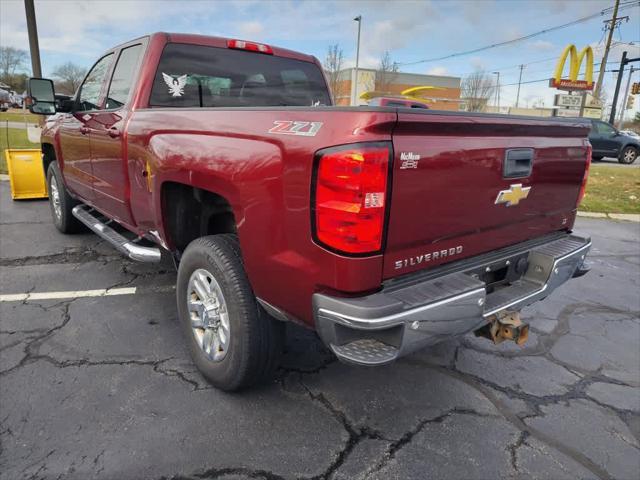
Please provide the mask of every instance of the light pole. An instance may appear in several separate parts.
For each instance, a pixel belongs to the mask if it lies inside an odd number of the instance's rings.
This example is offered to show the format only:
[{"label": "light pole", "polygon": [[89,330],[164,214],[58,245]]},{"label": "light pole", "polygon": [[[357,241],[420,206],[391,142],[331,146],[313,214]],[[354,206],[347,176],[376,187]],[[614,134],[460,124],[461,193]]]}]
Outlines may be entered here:
[{"label": "light pole", "polygon": [[521,87],[522,80],[522,76],[524,65],[522,64],[518,67],[520,67],[519,82],[518,80],[517,94],[516,99],[515,108],[518,108],[519,104],[520,87]]},{"label": "light pole", "polygon": [[624,116],[629,96],[630,86],[631,82],[631,78],[635,70],[633,66],[631,66],[628,78],[622,105],[620,109],[619,124],[618,128],[621,130],[624,125]]},{"label": "light pole", "polygon": [[356,105],[357,92],[358,82],[359,58],[360,41],[361,27],[362,16],[359,15],[352,20],[359,22],[358,23],[357,45],[356,54],[356,60],[354,76],[354,85],[352,89],[352,99],[351,104]]},{"label": "light pole", "polygon": [[492,72],[492,74],[497,75],[496,88],[496,104],[498,109],[498,113],[500,113],[500,73],[501,72],[497,71],[496,72]]},{"label": "light pole", "polygon": [[39,47],[34,4],[33,0],[25,0],[25,10],[26,14],[28,35],[30,48],[30,52],[32,67],[32,73],[33,77],[42,77]]}]

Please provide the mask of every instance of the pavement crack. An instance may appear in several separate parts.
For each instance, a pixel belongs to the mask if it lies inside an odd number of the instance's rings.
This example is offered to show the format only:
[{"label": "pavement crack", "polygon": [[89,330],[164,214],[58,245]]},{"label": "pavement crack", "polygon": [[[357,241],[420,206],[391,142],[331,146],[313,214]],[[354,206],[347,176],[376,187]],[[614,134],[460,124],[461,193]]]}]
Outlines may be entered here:
[{"label": "pavement crack", "polygon": [[162,480],[185,480],[208,479],[216,479],[225,476],[231,476],[235,475],[240,476],[244,476],[252,479],[273,480],[286,480],[286,477],[274,473],[267,470],[256,469],[252,469],[241,467],[221,467],[217,468],[210,468],[200,472],[188,475],[179,474],[169,477],[164,476],[159,478]]},{"label": "pavement crack", "polygon": [[366,426],[361,427],[357,427],[352,424],[345,413],[333,405],[323,393],[314,393],[300,378],[298,381],[312,401],[317,403],[331,414],[342,426],[347,433],[348,437],[341,450],[335,456],[333,460],[323,472],[310,478],[310,480],[327,480],[343,465],[353,450],[363,439],[388,440],[379,432]]},{"label": "pavement crack", "polygon": [[74,248],[69,248],[60,253],[38,256],[28,256],[17,258],[6,258],[0,259],[0,267],[15,267],[39,265],[67,263],[109,262],[121,258],[119,255],[104,255],[91,248],[80,249]]},{"label": "pavement crack", "polygon": [[526,444],[526,440],[529,435],[527,431],[520,431],[518,437],[515,442],[507,447],[510,454],[510,458],[512,469],[516,472],[520,472],[517,464],[517,452],[519,448]]},{"label": "pavement crack", "polygon": [[[519,430],[567,456],[578,463],[598,477],[604,480],[612,480],[612,476],[588,457],[571,446],[560,441],[530,425],[526,424],[523,419],[513,412],[493,393],[492,389],[498,390],[509,396],[514,396],[533,403],[539,415],[531,415],[526,418],[534,417],[543,414],[538,407],[551,397],[554,402],[576,398],[584,398],[575,396],[570,397],[571,393],[558,396],[550,396],[541,398],[504,388],[473,376],[456,370],[434,365],[424,364],[429,368],[439,371],[461,381],[479,392],[489,400],[503,417]],[[593,380],[586,377],[575,384],[583,384]]]},{"label": "pavement crack", "polygon": [[496,418],[492,415],[483,414],[471,409],[459,408],[455,407],[435,417],[420,420],[415,426],[404,434],[398,439],[391,443],[381,459],[369,470],[365,473],[367,477],[374,473],[380,471],[392,460],[393,460],[399,451],[412,442],[415,437],[429,424],[441,424],[453,415],[471,415],[483,417],[489,417]]}]

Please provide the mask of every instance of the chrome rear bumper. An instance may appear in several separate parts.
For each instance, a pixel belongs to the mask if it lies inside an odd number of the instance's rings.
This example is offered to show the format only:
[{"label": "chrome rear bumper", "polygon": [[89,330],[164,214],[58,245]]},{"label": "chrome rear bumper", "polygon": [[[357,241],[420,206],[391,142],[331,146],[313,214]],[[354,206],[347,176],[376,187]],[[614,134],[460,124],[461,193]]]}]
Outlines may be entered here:
[{"label": "chrome rear bumper", "polygon": [[[488,317],[503,310],[518,310],[545,297],[581,269],[591,244],[591,239],[580,236],[567,234],[536,247],[511,248],[502,256],[493,256],[485,263],[464,262],[458,270],[449,270],[441,276],[385,286],[381,291],[364,297],[352,298],[333,297],[318,293],[312,297],[317,331],[322,339],[341,360],[355,364],[376,365],[388,363],[401,356],[451,337],[468,333],[484,325]],[[476,272],[488,269],[510,271],[521,258],[526,260],[525,273],[504,287],[489,288]]]}]

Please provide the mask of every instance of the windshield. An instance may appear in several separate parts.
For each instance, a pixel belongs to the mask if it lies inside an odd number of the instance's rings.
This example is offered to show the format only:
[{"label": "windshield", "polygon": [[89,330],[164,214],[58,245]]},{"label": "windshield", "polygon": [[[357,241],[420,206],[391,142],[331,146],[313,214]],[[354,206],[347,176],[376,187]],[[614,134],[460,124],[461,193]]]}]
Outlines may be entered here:
[{"label": "windshield", "polygon": [[330,105],[329,95],[321,70],[313,63],[281,57],[231,49],[186,44],[170,43],[164,49],[155,77],[150,100],[150,106],[173,107],[224,107],[309,106]]}]

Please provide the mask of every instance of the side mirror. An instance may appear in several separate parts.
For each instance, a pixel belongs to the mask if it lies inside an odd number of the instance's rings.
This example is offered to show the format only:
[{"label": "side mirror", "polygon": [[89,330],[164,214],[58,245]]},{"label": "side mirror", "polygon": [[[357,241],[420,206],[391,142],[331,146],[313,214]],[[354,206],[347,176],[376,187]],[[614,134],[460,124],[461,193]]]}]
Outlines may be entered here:
[{"label": "side mirror", "polygon": [[30,78],[28,84],[28,95],[30,99],[29,109],[31,113],[43,115],[52,115],[56,113],[56,107],[54,87],[53,83],[50,79],[36,78]]}]

